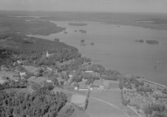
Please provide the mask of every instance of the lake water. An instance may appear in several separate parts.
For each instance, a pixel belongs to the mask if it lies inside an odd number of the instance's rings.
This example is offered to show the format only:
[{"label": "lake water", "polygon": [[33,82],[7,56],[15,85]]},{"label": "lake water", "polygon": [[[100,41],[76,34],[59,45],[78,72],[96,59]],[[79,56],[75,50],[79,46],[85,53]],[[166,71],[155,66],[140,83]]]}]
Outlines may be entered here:
[{"label": "lake water", "polygon": [[[68,25],[68,23],[72,22],[74,23],[78,21],[52,21],[59,26],[68,28],[66,29],[67,35],[63,32],[55,34],[52,34],[48,36],[43,36],[35,35],[38,37],[47,39],[54,40],[54,38],[59,38],[63,42],[70,45],[77,47],[83,56],[90,57],[93,63],[97,63],[102,65],[108,69],[116,70],[123,74],[132,74],[144,77],[146,79],[157,82],[162,84],[167,85],[167,30],[161,30],[147,29],[139,27],[128,26],[120,25],[107,24],[99,22],[83,22],[89,24],[85,26],[76,26]],[[135,41],[140,39],[147,40],[157,40],[161,43],[156,45],[151,44],[135,42]],[[83,38],[85,40],[86,46],[81,46],[80,43]],[[81,29],[87,31],[87,33],[82,33],[78,31]],[[93,41],[94,46],[89,45]],[[74,31],[77,30],[77,32]],[[156,70],[155,68],[156,65]]]}]

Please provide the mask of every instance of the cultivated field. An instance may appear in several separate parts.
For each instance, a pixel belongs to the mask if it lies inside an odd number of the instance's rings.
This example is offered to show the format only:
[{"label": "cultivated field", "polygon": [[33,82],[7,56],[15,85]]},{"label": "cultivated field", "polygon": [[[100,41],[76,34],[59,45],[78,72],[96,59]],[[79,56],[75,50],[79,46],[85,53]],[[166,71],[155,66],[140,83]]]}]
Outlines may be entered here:
[{"label": "cultivated field", "polygon": [[87,110],[86,110],[89,115],[90,113],[90,117],[126,117],[126,115],[122,112],[116,108],[113,107],[104,103],[90,98],[89,103]]},{"label": "cultivated field", "polygon": [[[93,97],[103,100],[116,106],[121,109],[129,115],[133,117],[138,117],[138,115],[129,108],[125,106],[122,105],[121,92],[121,90],[117,88],[116,87],[118,86],[114,85],[116,86],[114,89],[114,87],[111,89],[105,91],[99,92],[92,91],[90,94],[91,97]],[[116,117],[118,116],[113,116]]]}]

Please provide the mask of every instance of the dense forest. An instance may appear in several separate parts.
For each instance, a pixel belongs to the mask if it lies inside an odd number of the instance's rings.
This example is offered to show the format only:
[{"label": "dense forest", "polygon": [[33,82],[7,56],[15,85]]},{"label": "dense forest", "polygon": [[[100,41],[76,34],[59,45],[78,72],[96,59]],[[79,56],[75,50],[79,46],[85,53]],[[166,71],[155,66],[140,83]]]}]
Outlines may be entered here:
[{"label": "dense forest", "polygon": [[[4,34],[1,34],[0,37],[0,49],[1,57],[0,61],[4,63],[7,61],[8,64],[10,60],[12,62],[18,59],[25,60],[29,62],[29,63],[33,63],[35,62],[39,64],[55,64],[56,61],[70,60],[71,59],[76,58],[81,56],[77,49],[75,47],[69,46],[61,42],[58,42],[41,39],[32,37],[28,37],[24,35],[20,34],[8,33]],[[48,59],[45,57],[46,53],[47,52],[54,55]],[[46,59],[43,59],[44,58]]]},{"label": "dense forest", "polygon": [[[62,93],[58,93],[54,94],[45,88],[41,88],[41,89],[31,94],[22,93],[10,92],[0,91],[0,117],[57,117],[58,114],[62,107],[66,105],[67,99],[66,95]],[[65,113],[64,114],[65,116]]]},{"label": "dense forest", "polygon": [[[0,32],[2,33],[11,32],[25,34],[25,35],[30,34],[47,35],[54,33],[57,33],[62,31],[66,29],[62,27],[59,27],[55,24],[48,21],[45,21],[37,19],[20,17],[21,18],[15,17],[9,17],[5,16],[7,17],[0,17]],[[28,19],[30,20],[27,20]]]}]

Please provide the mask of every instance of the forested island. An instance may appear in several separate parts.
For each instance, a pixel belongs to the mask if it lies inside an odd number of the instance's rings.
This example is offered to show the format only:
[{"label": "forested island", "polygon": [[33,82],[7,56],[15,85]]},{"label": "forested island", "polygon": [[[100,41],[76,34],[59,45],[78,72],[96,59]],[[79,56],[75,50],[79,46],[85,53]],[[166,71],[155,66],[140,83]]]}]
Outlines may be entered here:
[{"label": "forested island", "polygon": [[87,24],[85,23],[68,23],[68,25],[77,26],[87,26]]},{"label": "forested island", "polygon": [[135,40],[135,42],[145,43],[143,42],[145,41],[141,39],[139,40]]},{"label": "forested island", "polygon": [[159,44],[159,41],[155,40],[147,40],[145,41],[141,39],[139,40],[135,40],[135,42],[144,43],[144,42],[148,44]]},{"label": "forested island", "polygon": [[159,41],[155,40],[146,40],[146,43],[151,44],[159,44]]},{"label": "forested island", "polygon": [[87,33],[87,31],[82,29],[80,29],[79,32],[83,33]]}]

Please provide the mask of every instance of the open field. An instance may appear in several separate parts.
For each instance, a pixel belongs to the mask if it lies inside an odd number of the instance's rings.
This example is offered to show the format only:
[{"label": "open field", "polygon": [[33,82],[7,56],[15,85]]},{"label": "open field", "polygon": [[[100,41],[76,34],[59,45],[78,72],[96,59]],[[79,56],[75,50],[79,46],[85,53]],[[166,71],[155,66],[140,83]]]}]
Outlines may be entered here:
[{"label": "open field", "polygon": [[[65,112],[70,113],[69,108],[73,108],[74,110],[73,114],[72,114],[69,116],[67,117],[90,117],[89,114],[84,111],[79,109],[75,106],[72,104],[68,103],[60,110],[59,115],[61,117],[62,117],[62,116]],[[71,112],[72,112],[72,111],[71,110]]]},{"label": "open field", "polygon": [[107,90],[109,91],[96,92],[92,91],[90,94],[91,97],[94,97],[104,100],[117,106],[120,107],[122,106],[121,101],[121,91],[115,90]]},{"label": "open field", "polygon": [[[90,95],[89,102],[87,112],[89,113],[90,117],[111,117],[112,114],[113,116],[113,117],[120,117],[124,116],[123,117],[129,116],[127,117],[139,117],[134,111],[129,108],[125,106],[122,106],[121,102],[121,97],[120,90],[118,89],[114,90],[116,89],[112,89],[110,90],[109,90],[105,92],[93,92],[92,94],[92,91]],[[81,91],[77,91],[71,90],[69,91],[61,89],[59,90],[69,95],[71,94],[69,93],[73,94],[77,94],[86,95],[86,92]],[[110,109],[114,109],[113,110],[112,112]],[[117,112],[119,112],[118,116],[117,115]],[[105,111],[100,111],[103,109]],[[56,90],[57,89],[53,90],[56,91]],[[108,108],[109,106],[111,108]],[[99,114],[96,113],[99,112]],[[101,108],[96,108],[99,107]],[[106,110],[108,109],[109,109],[109,110]],[[110,97],[107,97],[108,96]],[[114,111],[115,110],[117,111]],[[108,115],[107,113],[108,112]],[[107,116],[104,116],[105,115]]]},{"label": "open field", "polygon": [[15,73],[11,71],[0,71],[0,75],[1,79],[3,76],[8,77],[12,80],[15,80],[16,78],[12,76],[15,74]]},{"label": "open field", "polygon": [[115,83],[112,83],[116,85],[113,85],[112,89],[106,90],[107,91],[98,92],[92,91],[90,94],[91,97],[93,98],[97,98],[105,101],[106,102],[107,102],[114,105],[125,112],[129,115],[133,117],[138,117],[138,115],[129,108],[125,106],[122,105],[121,92],[121,91]]},{"label": "open field", "polygon": [[91,117],[126,117],[126,115],[124,113],[117,109],[104,103],[90,98],[88,107],[86,111],[90,114]]}]

